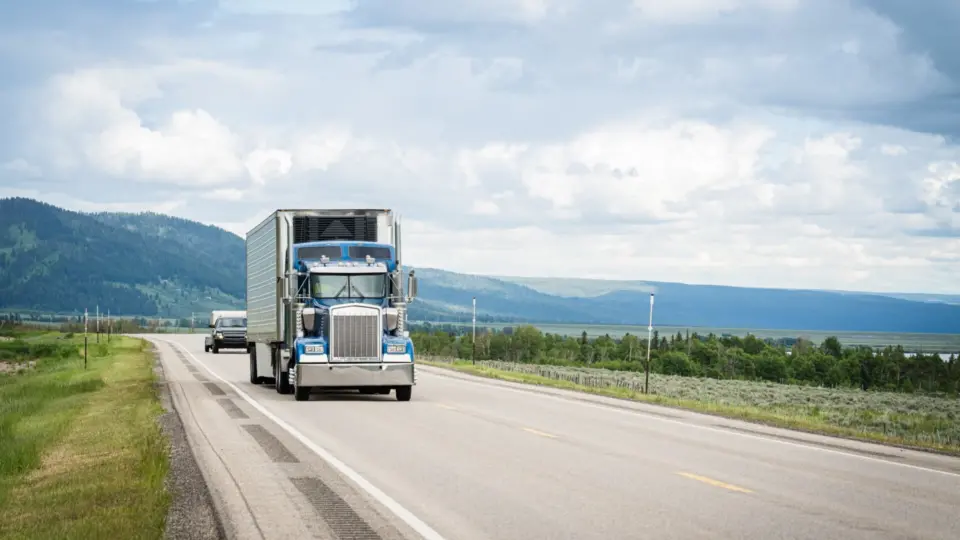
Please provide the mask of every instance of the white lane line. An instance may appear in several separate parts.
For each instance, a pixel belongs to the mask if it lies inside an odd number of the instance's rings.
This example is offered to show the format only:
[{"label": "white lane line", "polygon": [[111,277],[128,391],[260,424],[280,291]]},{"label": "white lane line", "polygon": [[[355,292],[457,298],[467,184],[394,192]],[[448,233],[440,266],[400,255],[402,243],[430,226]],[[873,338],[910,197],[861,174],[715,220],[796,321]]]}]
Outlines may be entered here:
[{"label": "white lane line", "polygon": [[168,340],[162,340],[179,348],[213,376],[228,386],[252,406],[271,420],[344,475],[352,480],[371,496],[386,507],[413,529],[427,540],[446,540],[440,534],[396,501],[326,450],[315,443],[296,429],[269,411],[256,400],[216,373],[181,344]]},{"label": "white lane line", "polygon": [[[666,418],[637,409],[627,410],[623,408],[585,400],[578,397],[569,397],[531,389],[518,388],[502,385],[503,381],[467,375],[456,376],[435,372],[445,368],[424,369],[421,365],[421,372],[459,381],[465,384],[479,384],[517,393],[544,397],[570,404],[575,404],[618,413],[630,416],[641,416],[662,422],[711,431],[719,433],[814,450],[922,471],[960,478],[960,474],[943,470],[893,461],[891,460],[818,446],[813,441],[809,444],[779,439],[774,436],[755,435],[732,430]],[[693,414],[699,414],[694,411],[683,411]],[[894,447],[883,447],[889,449],[899,450]],[[801,434],[805,432],[795,432]]]}]

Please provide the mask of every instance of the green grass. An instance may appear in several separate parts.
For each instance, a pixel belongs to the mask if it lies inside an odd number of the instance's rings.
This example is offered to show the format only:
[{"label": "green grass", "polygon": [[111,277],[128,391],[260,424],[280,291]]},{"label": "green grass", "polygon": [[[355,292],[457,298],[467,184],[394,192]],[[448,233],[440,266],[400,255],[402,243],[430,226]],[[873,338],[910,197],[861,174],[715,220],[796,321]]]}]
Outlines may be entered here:
[{"label": "green grass", "polygon": [[141,340],[113,336],[111,343],[90,344],[87,370],[83,367],[82,338],[40,332],[18,339],[19,360],[36,359],[36,368],[13,375],[0,375],[0,539],[122,538],[127,539],[162,539],[169,498],[164,482],[168,469],[168,446],[156,420],[162,410],[155,392],[152,355]]},{"label": "green grass", "polygon": [[467,361],[451,361],[444,359],[425,359],[422,363],[490,378],[577,391],[674,407],[797,430],[946,453],[960,456],[960,399],[949,397],[796,386],[746,381],[708,379],[650,374],[650,394],[642,394],[643,374],[584,368],[569,368],[542,365],[485,361],[474,365]]}]

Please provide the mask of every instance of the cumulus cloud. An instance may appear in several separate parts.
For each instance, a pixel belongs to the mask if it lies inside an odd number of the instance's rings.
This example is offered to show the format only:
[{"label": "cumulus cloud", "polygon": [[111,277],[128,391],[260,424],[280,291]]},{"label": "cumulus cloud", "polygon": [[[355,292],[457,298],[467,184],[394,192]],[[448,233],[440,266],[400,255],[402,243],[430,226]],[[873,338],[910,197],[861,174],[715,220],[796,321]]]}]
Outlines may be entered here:
[{"label": "cumulus cloud", "polygon": [[[273,208],[296,206],[392,207],[407,217],[407,255],[412,264],[495,274],[590,276],[771,286],[957,292],[955,266],[960,247],[960,150],[944,104],[956,93],[960,72],[934,31],[926,32],[912,10],[880,0],[501,0],[494,1],[372,0],[323,4],[296,1],[226,0],[97,11],[97,17],[113,22],[98,34],[65,19],[47,27],[39,11],[23,8],[18,33],[63,36],[37,51],[0,39],[0,68],[11,66],[10,92],[0,88],[0,111],[18,111],[9,131],[0,128],[0,195],[35,193],[44,200],[80,209],[153,208],[220,225],[242,235]],[[955,11],[942,6],[943,21]]]}]

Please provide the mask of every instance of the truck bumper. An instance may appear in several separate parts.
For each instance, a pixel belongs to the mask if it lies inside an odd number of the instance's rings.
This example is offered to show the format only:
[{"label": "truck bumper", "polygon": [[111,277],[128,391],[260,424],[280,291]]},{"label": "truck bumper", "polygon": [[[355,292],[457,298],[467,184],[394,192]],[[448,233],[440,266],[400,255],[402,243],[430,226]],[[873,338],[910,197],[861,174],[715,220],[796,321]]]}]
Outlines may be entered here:
[{"label": "truck bumper", "polygon": [[215,340],[217,347],[221,349],[247,349],[247,341],[245,337],[226,337],[219,340]]},{"label": "truck bumper", "polygon": [[337,387],[342,388],[412,386],[415,382],[415,367],[413,363],[398,364],[394,363],[374,364],[309,364],[299,363],[296,367],[297,386],[306,387]]}]

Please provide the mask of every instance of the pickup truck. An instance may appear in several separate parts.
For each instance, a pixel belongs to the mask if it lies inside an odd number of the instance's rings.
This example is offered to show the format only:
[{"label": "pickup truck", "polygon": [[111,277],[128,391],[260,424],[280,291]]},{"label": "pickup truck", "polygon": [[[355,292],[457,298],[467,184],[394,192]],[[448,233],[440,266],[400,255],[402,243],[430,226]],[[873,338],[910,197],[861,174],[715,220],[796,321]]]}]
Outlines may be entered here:
[{"label": "pickup truck", "polygon": [[205,338],[204,352],[219,353],[220,349],[248,349],[247,334],[247,320],[245,311],[214,311],[211,315],[210,332]]}]

